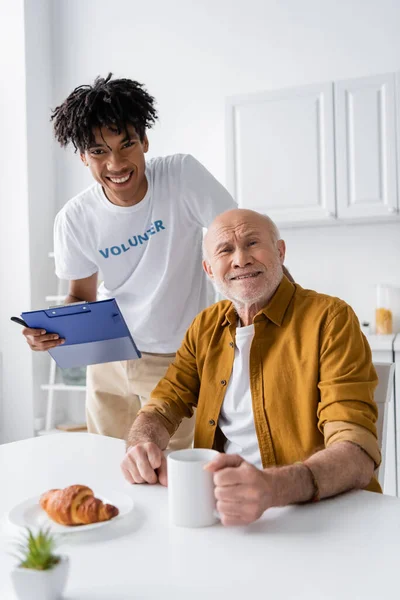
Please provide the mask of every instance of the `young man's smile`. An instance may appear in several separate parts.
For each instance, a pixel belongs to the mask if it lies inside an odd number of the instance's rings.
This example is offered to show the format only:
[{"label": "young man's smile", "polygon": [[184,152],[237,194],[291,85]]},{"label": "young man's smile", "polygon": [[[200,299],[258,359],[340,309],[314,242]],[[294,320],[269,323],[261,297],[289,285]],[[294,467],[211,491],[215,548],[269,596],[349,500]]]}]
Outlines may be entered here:
[{"label": "young man's smile", "polygon": [[130,180],[133,173],[133,171],[131,171],[126,174],[114,175],[110,175],[105,177],[114,184],[116,184],[119,186],[121,186],[126,183]]}]

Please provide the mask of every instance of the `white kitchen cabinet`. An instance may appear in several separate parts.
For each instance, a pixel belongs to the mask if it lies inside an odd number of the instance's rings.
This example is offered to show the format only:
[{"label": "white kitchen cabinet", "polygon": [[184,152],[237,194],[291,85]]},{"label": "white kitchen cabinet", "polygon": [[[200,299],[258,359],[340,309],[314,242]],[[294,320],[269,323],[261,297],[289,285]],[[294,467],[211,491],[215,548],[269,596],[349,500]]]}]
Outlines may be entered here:
[{"label": "white kitchen cabinet", "polygon": [[330,82],[280,91],[259,93],[232,97],[228,100],[227,115],[228,185],[240,207],[253,209],[266,213],[278,224],[303,221],[329,221],[335,217],[334,150],[333,121],[333,86]]},{"label": "white kitchen cabinet", "polygon": [[[398,462],[396,438],[396,432],[399,431],[396,422],[395,390],[393,390],[391,400],[388,406],[387,424],[386,457],[383,491],[386,495],[398,496],[397,478]],[[393,345],[396,337],[394,333],[393,335],[371,335],[367,336],[372,352],[373,362],[390,363],[394,362],[394,358]]]},{"label": "white kitchen cabinet", "polygon": [[[399,203],[400,167],[397,163],[397,155],[400,151],[400,74],[387,74],[330,83],[324,83],[283,90],[235,96],[227,99],[226,123],[228,187],[240,206],[268,214],[281,227],[288,227],[374,221],[400,221]],[[398,90],[396,107],[396,84]]]},{"label": "white kitchen cabinet", "polygon": [[396,124],[395,73],[336,82],[334,83],[335,95],[334,99],[335,109],[335,143],[337,198],[337,219],[375,217],[392,215],[397,213]]}]

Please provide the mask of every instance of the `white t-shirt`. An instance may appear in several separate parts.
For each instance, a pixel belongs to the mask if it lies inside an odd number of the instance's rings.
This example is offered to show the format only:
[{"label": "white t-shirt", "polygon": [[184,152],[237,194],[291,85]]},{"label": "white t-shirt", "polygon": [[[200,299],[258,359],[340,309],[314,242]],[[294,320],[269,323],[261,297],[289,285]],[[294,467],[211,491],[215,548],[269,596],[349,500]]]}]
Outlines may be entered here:
[{"label": "white t-shirt", "polygon": [[208,227],[217,215],[236,206],[230,194],[199,162],[189,155],[174,155],[149,160],[146,165],[148,190],[143,200],[134,206],[122,207],[112,204],[105,195],[102,186],[97,183],[66,203],[56,217],[54,229],[54,242],[56,273],[60,279],[74,280],[86,278],[99,271],[103,279],[98,295],[99,299],[115,298],[135,341],[142,352],[171,353],[178,349],[189,325],[195,316],[212,302],[211,288],[202,269],[202,243],[203,227]]},{"label": "white t-shirt", "polygon": [[263,468],[255,426],[250,385],[250,377],[249,368],[251,344],[254,336],[254,324],[236,329],[236,339],[235,352],[232,373],[227,388],[219,418],[218,424],[227,439],[224,449],[225,453],[238,454],[250,463],[259,468]]}]

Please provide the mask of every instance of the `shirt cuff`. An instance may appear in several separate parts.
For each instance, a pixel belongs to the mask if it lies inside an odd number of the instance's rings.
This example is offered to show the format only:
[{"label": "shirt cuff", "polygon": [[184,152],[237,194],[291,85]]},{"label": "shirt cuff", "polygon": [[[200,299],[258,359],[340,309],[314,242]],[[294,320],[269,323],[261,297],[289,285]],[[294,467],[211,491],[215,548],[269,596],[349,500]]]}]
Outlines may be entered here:
[{"label": "shirt cuff", "polygon": [[381,454],[377,439],[373,433],[362,426],[352,423],[340,421],[325,422],[324,433],[325,447],[328,447],[332,444],[345,441],[349,441],[359,446],[368,454],[375,464],[375,468],[378,468],[381,462]]}]

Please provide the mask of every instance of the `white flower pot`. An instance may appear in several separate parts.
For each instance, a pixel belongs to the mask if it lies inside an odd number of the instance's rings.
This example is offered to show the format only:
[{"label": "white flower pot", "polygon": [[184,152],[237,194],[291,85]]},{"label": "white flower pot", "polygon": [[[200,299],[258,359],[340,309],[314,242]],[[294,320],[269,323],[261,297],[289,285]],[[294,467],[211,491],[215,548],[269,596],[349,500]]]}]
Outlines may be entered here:
[{"label": "white flower pot", "polygon": [[34,599],[41,600],[56,600],[60,599],[66,583],[69,569],[69,558],[66,556],[61,556],[60,561],[56,566],[51,569],[43,571],[16,566],[11,573],[12,580],[16,594],[19,600],[30,600]]}]

